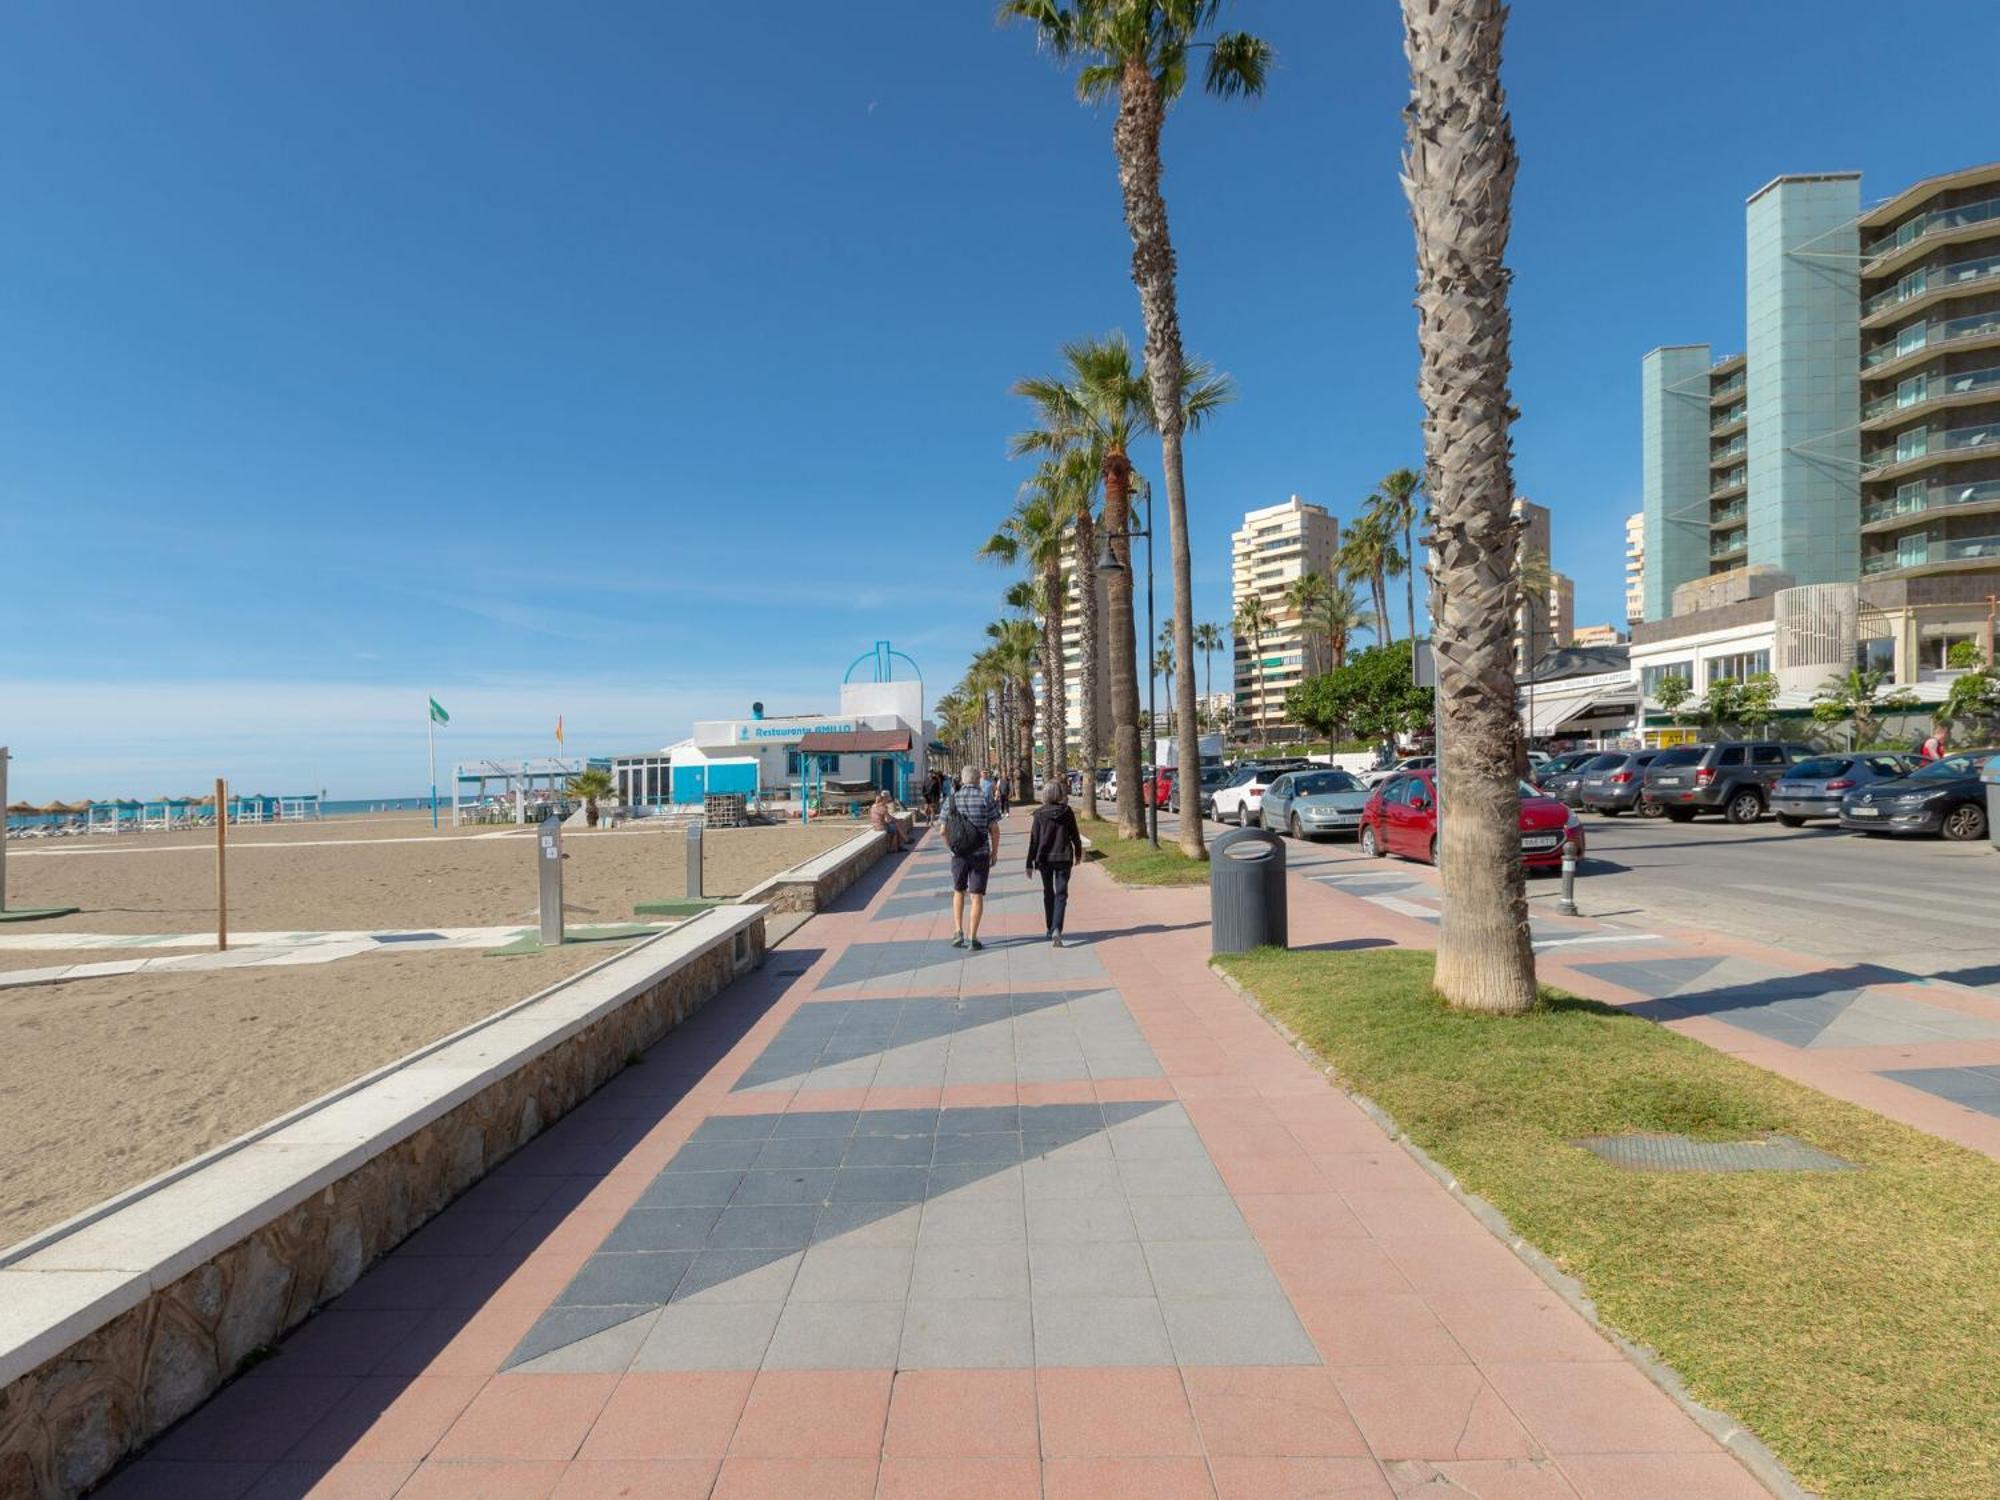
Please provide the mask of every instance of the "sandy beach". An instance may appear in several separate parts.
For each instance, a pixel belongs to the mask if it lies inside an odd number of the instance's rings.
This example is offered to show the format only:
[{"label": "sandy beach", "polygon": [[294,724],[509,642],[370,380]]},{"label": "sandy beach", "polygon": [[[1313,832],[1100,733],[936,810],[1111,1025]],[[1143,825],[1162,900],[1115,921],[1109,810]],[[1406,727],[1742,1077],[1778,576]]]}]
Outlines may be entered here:
[{"label": "sandy beach", "polygon": [[[5,1246],[623,949],[592,942],[533,956],[488,957],[476,952],[379,952],[315,966],[138,974],[0,991],[0,1246]],[[531,925],[536,898],[531,837],[429,837],[428,817],[367,817],[244,831],[229,860],[232,930],[328,930]],[[53,921],[0,927],[0,934],[79,932],[152,933],[211,931],[214,918],[211,841],[143,837],[74,854],[9,852],[9,904],[78,904],[79,913]],[[679,833],[647,830],[566,834],[565,894],[572,925],[631,921],[634,902],[682,896],[685,845]],[[731,894],[856,834],[853,823],[711,831],[704,840],[707,894]],[[109,958],[107,950],[0,951],[0,967],[16,969]]]}]

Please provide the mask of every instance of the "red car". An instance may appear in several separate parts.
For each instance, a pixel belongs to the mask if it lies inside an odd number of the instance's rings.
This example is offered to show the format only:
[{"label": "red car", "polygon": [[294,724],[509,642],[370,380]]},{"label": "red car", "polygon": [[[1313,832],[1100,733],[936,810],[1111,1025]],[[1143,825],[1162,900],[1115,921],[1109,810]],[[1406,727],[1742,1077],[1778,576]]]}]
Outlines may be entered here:
[{"label": "red car", "polygon": [[[1392,778],[1375,789],[1363,809],[1358,841],[1361,851],[1378,858],[1392,854],[1436,863],[1436,796],[1433,770],[1424,770]],[[1580,860],[1585,852],[1585,834],[1575,815],[1565,804],[1525,782],[1520,784],[1520,825],[1524,865],[1529,869],[1560,869],[1564,838],[1573,839]]]},{"label": "red car", "polygon": [[1142,805],[1167,808],[1177,776],[1177,768],[1162,767],[1156,769],[1149,778],[1142,792]]}]

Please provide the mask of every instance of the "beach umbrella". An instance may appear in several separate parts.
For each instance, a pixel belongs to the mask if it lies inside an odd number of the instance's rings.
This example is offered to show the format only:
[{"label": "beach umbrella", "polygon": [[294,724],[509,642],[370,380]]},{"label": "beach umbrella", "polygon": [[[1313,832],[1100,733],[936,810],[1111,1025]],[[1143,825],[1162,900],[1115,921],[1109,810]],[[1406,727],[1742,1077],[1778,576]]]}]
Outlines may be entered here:
[{"label": "beach umbrella", "polygon": [[41,811],[36,806],[25,802],[16,802],[6,806],[5,812],[9,814],[26,814],[31,815]]}]

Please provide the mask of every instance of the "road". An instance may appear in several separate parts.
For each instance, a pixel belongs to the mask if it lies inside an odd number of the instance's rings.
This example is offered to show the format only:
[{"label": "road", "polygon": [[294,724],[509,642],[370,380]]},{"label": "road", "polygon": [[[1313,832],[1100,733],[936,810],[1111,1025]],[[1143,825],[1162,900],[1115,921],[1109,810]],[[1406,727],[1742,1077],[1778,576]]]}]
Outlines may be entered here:
[{"label": "road", "polygon": [[[1769,820],[1737,827],[1707,817],[1687,824],[1583,815],[1590,852],[1576,884],[1580,912],[1619,923],[1714,931],[1822,960],[1869,962],[1917,975],[1944,979],[2000,996],[2000,853],[1984,843],[1965,845],[1920,838],[1868,838],[1817,825],[1790,831]],[[1330,870],[1361,859],[1350,840],[1289,846],[1292,867]],[[1530,880],[1531,907],[1538,913],[1553,913],[1559,885],[1552,877]]]}]

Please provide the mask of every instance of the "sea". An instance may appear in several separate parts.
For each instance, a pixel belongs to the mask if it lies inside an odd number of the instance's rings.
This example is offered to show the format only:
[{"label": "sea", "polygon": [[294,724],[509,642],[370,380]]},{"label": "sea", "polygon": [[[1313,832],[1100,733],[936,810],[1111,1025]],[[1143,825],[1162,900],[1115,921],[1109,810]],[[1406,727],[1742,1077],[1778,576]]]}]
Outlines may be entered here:
[{"label": "sea", "polygon": [[[426,794],[412,797],[399,797],[326,800],[321,803],[322,815],[329,816],[427,810],[431,807],[431,798]],[[69,820],[69,815],[32,813],[26,814],[6,814],[5,825],[10,830],[21,830],[44,824],[60,824]],[[441,797],[439,803],[441,812],[448,817],[450,805],[449,797]]]}]

